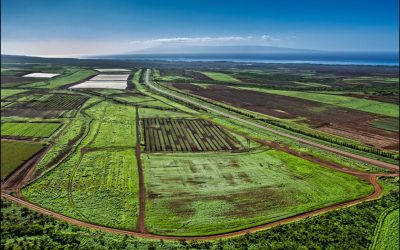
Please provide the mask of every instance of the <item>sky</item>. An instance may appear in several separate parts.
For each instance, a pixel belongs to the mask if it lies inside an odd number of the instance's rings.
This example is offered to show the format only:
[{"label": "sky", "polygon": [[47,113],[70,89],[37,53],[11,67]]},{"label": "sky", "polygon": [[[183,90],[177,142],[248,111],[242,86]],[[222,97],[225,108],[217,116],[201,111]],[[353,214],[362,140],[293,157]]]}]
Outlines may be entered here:
[{"label": "sky", "polygon": [[399,0],[333,0],[329,1],[317,0],[307,0],[298,1],[281,0],[277,1],[237,0],[115,0],[1,0],[1,54],[37,55],[42,56],[74,56],[128,53],[161,46],[178,45],[200,45],[205,46],[220,45],[259,45],[330,51],[399,51]]}]

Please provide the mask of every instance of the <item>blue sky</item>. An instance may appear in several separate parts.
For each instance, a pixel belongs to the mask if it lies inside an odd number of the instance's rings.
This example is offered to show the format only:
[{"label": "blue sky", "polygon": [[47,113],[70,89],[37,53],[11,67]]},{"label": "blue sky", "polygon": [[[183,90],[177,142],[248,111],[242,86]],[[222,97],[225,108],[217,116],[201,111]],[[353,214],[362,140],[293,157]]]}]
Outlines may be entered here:
[{"label": "blue sky", "polygon": [[265,45],[285,47],[337,51],[398,51],[399,4],[397,0],[363,1],[356,0],[315,1],[311,0],[295,1],[282,0],[278,1],[233,0],[227,1],[207,0],[84,0],[1,0],[1,29],[2,53],[41,55],[71,55],[121,53],[170,44],[211,45]]}]

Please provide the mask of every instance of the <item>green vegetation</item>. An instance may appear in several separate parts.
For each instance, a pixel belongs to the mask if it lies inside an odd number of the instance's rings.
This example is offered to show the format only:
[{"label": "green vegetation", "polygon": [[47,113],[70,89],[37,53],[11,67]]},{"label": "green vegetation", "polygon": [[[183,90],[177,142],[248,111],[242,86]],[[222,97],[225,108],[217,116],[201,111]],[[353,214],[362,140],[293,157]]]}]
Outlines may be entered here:
[{"label": "green vegetation", "polygon": [[9,122],[7,123],[2,123],[1,126],[1,136],[5,136],[28,137],[33,137],[37,138],[42,137],[49,137],[62,125],[59,123],[42,123],[44,122],[36,123],[23,123],[19,122],[17,123],[13,122]]},{"label": "green vegetation", "polygon": [[142,156],[148,197],[146,211],[146,226],[149,232],[158,234],[175,235],[207,235],[237,230],[273,221],[303,212],[367,195],[372,191],[372,187],[355,177],[328,169],[289,154],[271,149],[272,150],[241,153],[197,154],[177,154],[171,155],[147,154]]},{"label": "green vegetation", "polygon": [[370,249],[385,250],[395,249],[399,247],[399,236],[400,238],[399,231],[399,210],[398,206],[393,208],[390,208],[383,212],[380,218],[380,220],[375,231],[374,240],[373,244],[371,245]]},{"label": "green vegetation", "polygon": [[398,190],[394,190],[387,195],[377,200],[367,202],[354,206],[337,210],[299,221],[254,233],[236,237],[212,241],[177,241],[149,240],[92,230],[72,225],[38,213],[1,199],[1,245],[3,249],[41,249],[45,248],[56,249],[152,249],[161,250],[190,249],[235,249],[239,250],[256,249],[270,250],[275,249],[365,249],[370,246],[379,216],[385,209],[397,205],[399,201]]},{"label": "green vegetation", "polygon": [[135,228],[136,218],[138,211],[138,192],[137,171],[134,147],[136,143],[135,128],[135,119],[133,107],[105,102],[92,97],[84,106],[70,125],[61,133],[54,150],[50,151],[38,167],[38,173],[42,176],[23,189],[24,196],[29,200],[42,206],[72,217],[102,225],[130,230]]},{"label": "green vegetation", "polygon": [[384,119],[379,119],[372,122],[371,123],[372,126],[378,128],[394,132],[399,132],[400,124],[400,122],[398,118],[386,118]]},{"label": "green vegetation", "polygon": [[203,74],[212,79],[216,81],[225,82],[230,82],[237,83],[241,81],[237,79],[230,75],[224,73],[218,72],[200,72]]},{"label": "green vegetation", "polygon": [[45,80],[28,84],[24,85],[24,87],[39,88],[53,89],[61,87],[65,85],[74,83],[85,79],[95,75],[97,73],[96,72],[92,70],[82,69],[70,69],[68,72],[62,75],[53,78],[48,80]]},{"label": "green vegetation", "polygon": [[1,89],[0,94],[1,92],[1,98],[2,100],[7,98],[13,95],[20,93],[26,92],[28,90],[16,89]]},{"label": "green vegetation", "polygon": [[16,169],[28,160],[42,149],[45,145],[41,143],[33,142],[17,141],[1,140],[1,181],[5,178]]},{"label": "green vegetation", "polygon": [[289,91],[281,90],[270,90],[258,88],[246,88],[240,87],[241,89],[254,90],[274,94],[287,96],[309,100],[324,103],[357,110],[393,117],[399,117],[399,106],[394,104],[387,103],[376,101],[346,96],[326,94],[310,92]]}]

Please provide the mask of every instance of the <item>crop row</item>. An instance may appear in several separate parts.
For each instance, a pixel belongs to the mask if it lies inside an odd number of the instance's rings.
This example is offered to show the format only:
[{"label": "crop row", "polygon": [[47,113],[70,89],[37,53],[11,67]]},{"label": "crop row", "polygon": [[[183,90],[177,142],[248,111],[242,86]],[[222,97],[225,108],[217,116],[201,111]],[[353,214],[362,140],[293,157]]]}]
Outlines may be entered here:
[{"label": "crop row", "polygon": [[171,151],[185,152],[208,151],[235,150],[240,148],[239,143],[230,135],[221,128],[208,121],[199,119],[166,119],[148,118],[146,119],[142,119],[144,127],[145,145],[146,145],[145,150],[150,152]]}]

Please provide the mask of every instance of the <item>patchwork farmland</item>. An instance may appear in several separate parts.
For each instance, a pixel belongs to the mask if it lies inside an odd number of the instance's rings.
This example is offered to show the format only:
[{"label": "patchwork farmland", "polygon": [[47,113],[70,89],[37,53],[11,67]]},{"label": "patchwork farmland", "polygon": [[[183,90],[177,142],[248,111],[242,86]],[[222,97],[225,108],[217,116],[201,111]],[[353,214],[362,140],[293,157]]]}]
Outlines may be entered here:
[{"label": "patchwork farmland", "polygon": [[[361,238],[362,243],[347,247],[361,250],[371,243],[378,218],[382,211],[398,202],[398,170],[394,167],[395,158],[388,161],[306,136],[300,132],[319,133],[327,127],[342,129],[351,127],[381,130],[378,135],[389,139],[386,146],[378,149],[396,155],[394,135],[398,134],[396,115],[398,108],[392,100],[396,94],[379,95],[365,92],[360,99],[358,94],[324,90],[304,92],[303,88],[330,88],[345,87],[344,82],[357,82],[358,77],[333,66],[311,70],[306,64],[301,70],[290,66],[279,68],[266,65],[248,65],[217,62],[201,63],[173,62],[165,63],[153,62],[155,69],[148,70],[141,62],[133,64],[129,61],[97,64],[95,60],[86,65],[20,64],[2,65],[2,70],[16,79],[15,85],[7,81],[1,96],[2,178],[2,196],[33,208],[38,205],[42,212],[68,222],[110,232],[107,236],[113,243],[114,232],[137,236],[133,241],[143,241],[139,237],[165,240],[165,246],[173,240],[178,248],[185,244],[190,249],[196,244],[209,250],[214,241],[201,241],[230,237],[237,240],[261,238],[266,242],[287,237],[291,239],[312,237],[326,240],[314,249],[342,249],[344,244],[325,244],[343,238]],[[375,76],[361,81],[369,84],[382,77],[386,87],[395,85],[391,79],[397,77],[391,68],[381,67],[356,72]],[[47,72],[61,75],[48,79],[42,79],[22,76],[34,72]],[[294,130],[266,125],[265,120],[296,126]],[[340,137],[361,146],[361,142]],[[103,232],[96,232],[96,238],[103,238]],[[338,78],[339,83],[328,80],[334,76]],[[276,86],[291,86],[286,89],[275,89]],[[230,238],[214,242],[231,242]],[[70,234],[76,232],[67,225]],[[311,229],[316,231],[311,235],[306,233]],[[235,243],[233,249],[242,248]],[[83,58],[78,64],[87,63]]]},{"label": "patchwork farmland", "polygon": [[169,119],[147,118],[141,120],[144,127],[145,149],[148,152],[189,152],[212,151],[237,150],[242,148],[239,142],[231,135],[220,127],[206,120],[194,119]]}]

